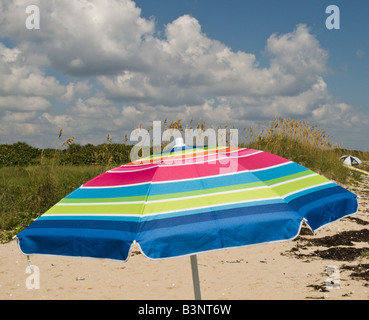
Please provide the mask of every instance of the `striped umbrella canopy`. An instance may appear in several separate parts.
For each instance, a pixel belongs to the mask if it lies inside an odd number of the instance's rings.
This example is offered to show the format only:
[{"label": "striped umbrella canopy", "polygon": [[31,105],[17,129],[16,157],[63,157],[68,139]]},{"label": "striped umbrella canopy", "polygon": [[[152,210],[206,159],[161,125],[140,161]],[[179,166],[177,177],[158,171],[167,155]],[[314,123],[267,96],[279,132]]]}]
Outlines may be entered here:
[{"label": "striped umbrella canopy", "polygon": [[110,170],[85,183],[63,199],[17,235],[21,251],[26,254],[43,254],[127,260],[132,244],[137,242],[145,256],[152,259],[160,259],[193,254],[206,251],[291,239],[298,235],[301,226],[304,221],[313,230],[357,211],[356,195],[309,169],[281,157],[258,150],[240,148],[210,147],[196,148],[182,147],[130,163]]},{"label": "striped umbrella canopy", "polygon": [[22,252],[26,254],[49,254],[126,260],[134,240],[139,244],[143,254],[152,259],[158,259],[186,255],[216,249],[248,245],[294,238],[298,233],[304,220],[312,230],[357,211],[356,195],[311,170],[281,157],[258,150],[237,148],[187,148],[174,152],[164,153],[118,167],[108,171],[87,182],[67,196],[41,216],[28,227],[17,235]]}]

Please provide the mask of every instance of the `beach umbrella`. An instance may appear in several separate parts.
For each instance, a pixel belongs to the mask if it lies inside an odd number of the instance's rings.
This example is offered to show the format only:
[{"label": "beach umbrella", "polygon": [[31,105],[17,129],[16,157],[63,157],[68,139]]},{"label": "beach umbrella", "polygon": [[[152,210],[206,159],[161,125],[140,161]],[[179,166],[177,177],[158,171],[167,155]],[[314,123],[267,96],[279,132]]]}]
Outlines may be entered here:
[{"label": "beach umbrella", "polygon": [[344,155],[339,158],[344,161],[343,162],[343,163],[349,166],[359,165],[361,164],[361,160],[358,158],[354,156],[350,155]]},{"label": "beach umbrella", "polygon": [[313,230],[357,211],[356,195],[309,169],[281,157],[259,150],[223,147],[189,147],[181,146],[168,151],[109,170],[82,185],[50,209],[17,235],[21,251],[26,255],[41,254],[113,259],[127,261],[132,243],[137,243],[145,256],[151,259],[161,259],[190,255],[196,298],[200,298],[200,291],[196,255],[201,252],[292,239],[298,235],[303,221]]}]

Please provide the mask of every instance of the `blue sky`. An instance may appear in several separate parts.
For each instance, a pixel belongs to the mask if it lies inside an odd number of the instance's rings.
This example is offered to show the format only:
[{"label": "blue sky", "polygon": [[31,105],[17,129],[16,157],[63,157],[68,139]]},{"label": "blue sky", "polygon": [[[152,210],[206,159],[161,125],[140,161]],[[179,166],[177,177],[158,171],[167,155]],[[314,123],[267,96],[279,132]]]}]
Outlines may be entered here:
[{"label": "blue sky", "polygon": [[[102,143],[108,134],[118,143],[140,123],[147,128],[154,120],[201,119],[212,125],[228,123],[239,129],[242,142],[242,129],[261,121],[270,120],[279,115],[309,121],[332,134],[336,142],[342,142],[345,148],[369,150],[369,104],[368,100],[369,52],[369,2],[364,0],[345,1],[305,0],[262,0],[256,1],[234,0],[106,0],[74,1],[60,0],[54,3],[45,0],[19,1],[0,0],[0,101],[0,143],[12,143],[19,140],[41,147],[55,146],[61,127],[65,138],[76,137],[76,143]],[[25,8],[32,3],[40,8],[40,30],[25,29]],[[327,30],[325,23],[328,16],[325,12],[327,5],[337,5],[340,10],[340,30]]]},{"label": "blue sky", "polygon": [[[159,1],[145,0],[136,0],[137,5],[142,8],[142,15],[148,18],[153,15],[158,23],[158,30],[162,31],[164,26],[181,15],[188,13],[192,15],[200,21],[203,31],[211,38],[219,40],[236,51],[239,50],[255,54],[261,63],[267,63],[269,59],[265,59],[263,54],[266,40],[272,33],[287,33],[294,29],[296,25],[302,23],[306,24],[311,28],[311,32],[316,35],[321,44],[329,53],[328,66],[332,69],[325,77],[329,82],[330,88],[337,98],[347,98],[349,103],[358,103],[369,107],[368,97],[366,93],[369,83],[369,2],[365,0],[342,1],[320,0],[299,1],[293,0],[272,1],[268,0],[251,1],[239,0],[187,0],[181,1],[163,0]],[[337,5],[340,10],[340,30],[328,30],[325,25],[325,21],[329,15],[325,13],[326,7],[332,4]]]}]

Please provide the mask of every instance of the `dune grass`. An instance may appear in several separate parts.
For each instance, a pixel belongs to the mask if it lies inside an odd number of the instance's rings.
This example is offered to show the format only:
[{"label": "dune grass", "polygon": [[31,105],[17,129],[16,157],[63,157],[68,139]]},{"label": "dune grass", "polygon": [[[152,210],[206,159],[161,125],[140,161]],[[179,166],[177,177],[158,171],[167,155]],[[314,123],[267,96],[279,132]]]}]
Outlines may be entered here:
[{"label": "dune grass", "polygon": [[350,175],[350,170],[344,166],[339,159],[342,154],[341,146],[332,142],[333,136],[328,135],[325,131],[311,125],[306,121],[294,120],[289,118],[285,119],[279,117],[270,122],[260,123],[254,126],[245,129],[245,147],[258,149],[278,155],[300,164],[312,170],[340,183],[345,183]]},{"label": "dune grass", "polygon": [[10,240],[17,233],[27,226],[36,218],[79,186],[107,169],[105,166],[56,166],[52,167],[51,164],[46,166],[41,165],[24,167],[6,167],[0,168],[0,241],[5,241]]}]

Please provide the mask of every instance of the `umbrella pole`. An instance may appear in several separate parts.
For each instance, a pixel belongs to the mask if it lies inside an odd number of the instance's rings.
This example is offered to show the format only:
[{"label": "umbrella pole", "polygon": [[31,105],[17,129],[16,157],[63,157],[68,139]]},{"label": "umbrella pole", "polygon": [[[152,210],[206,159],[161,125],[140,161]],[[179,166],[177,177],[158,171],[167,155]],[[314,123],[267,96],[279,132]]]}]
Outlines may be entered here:
[{"label": "umbrella pole", "polygon": [[196,255],[192,255],[190,256],[191,262],[192,276],[193,280],[194,292],[195,300],[201,300],[201,294],[199,277],[197,260],[197,256]]}]

